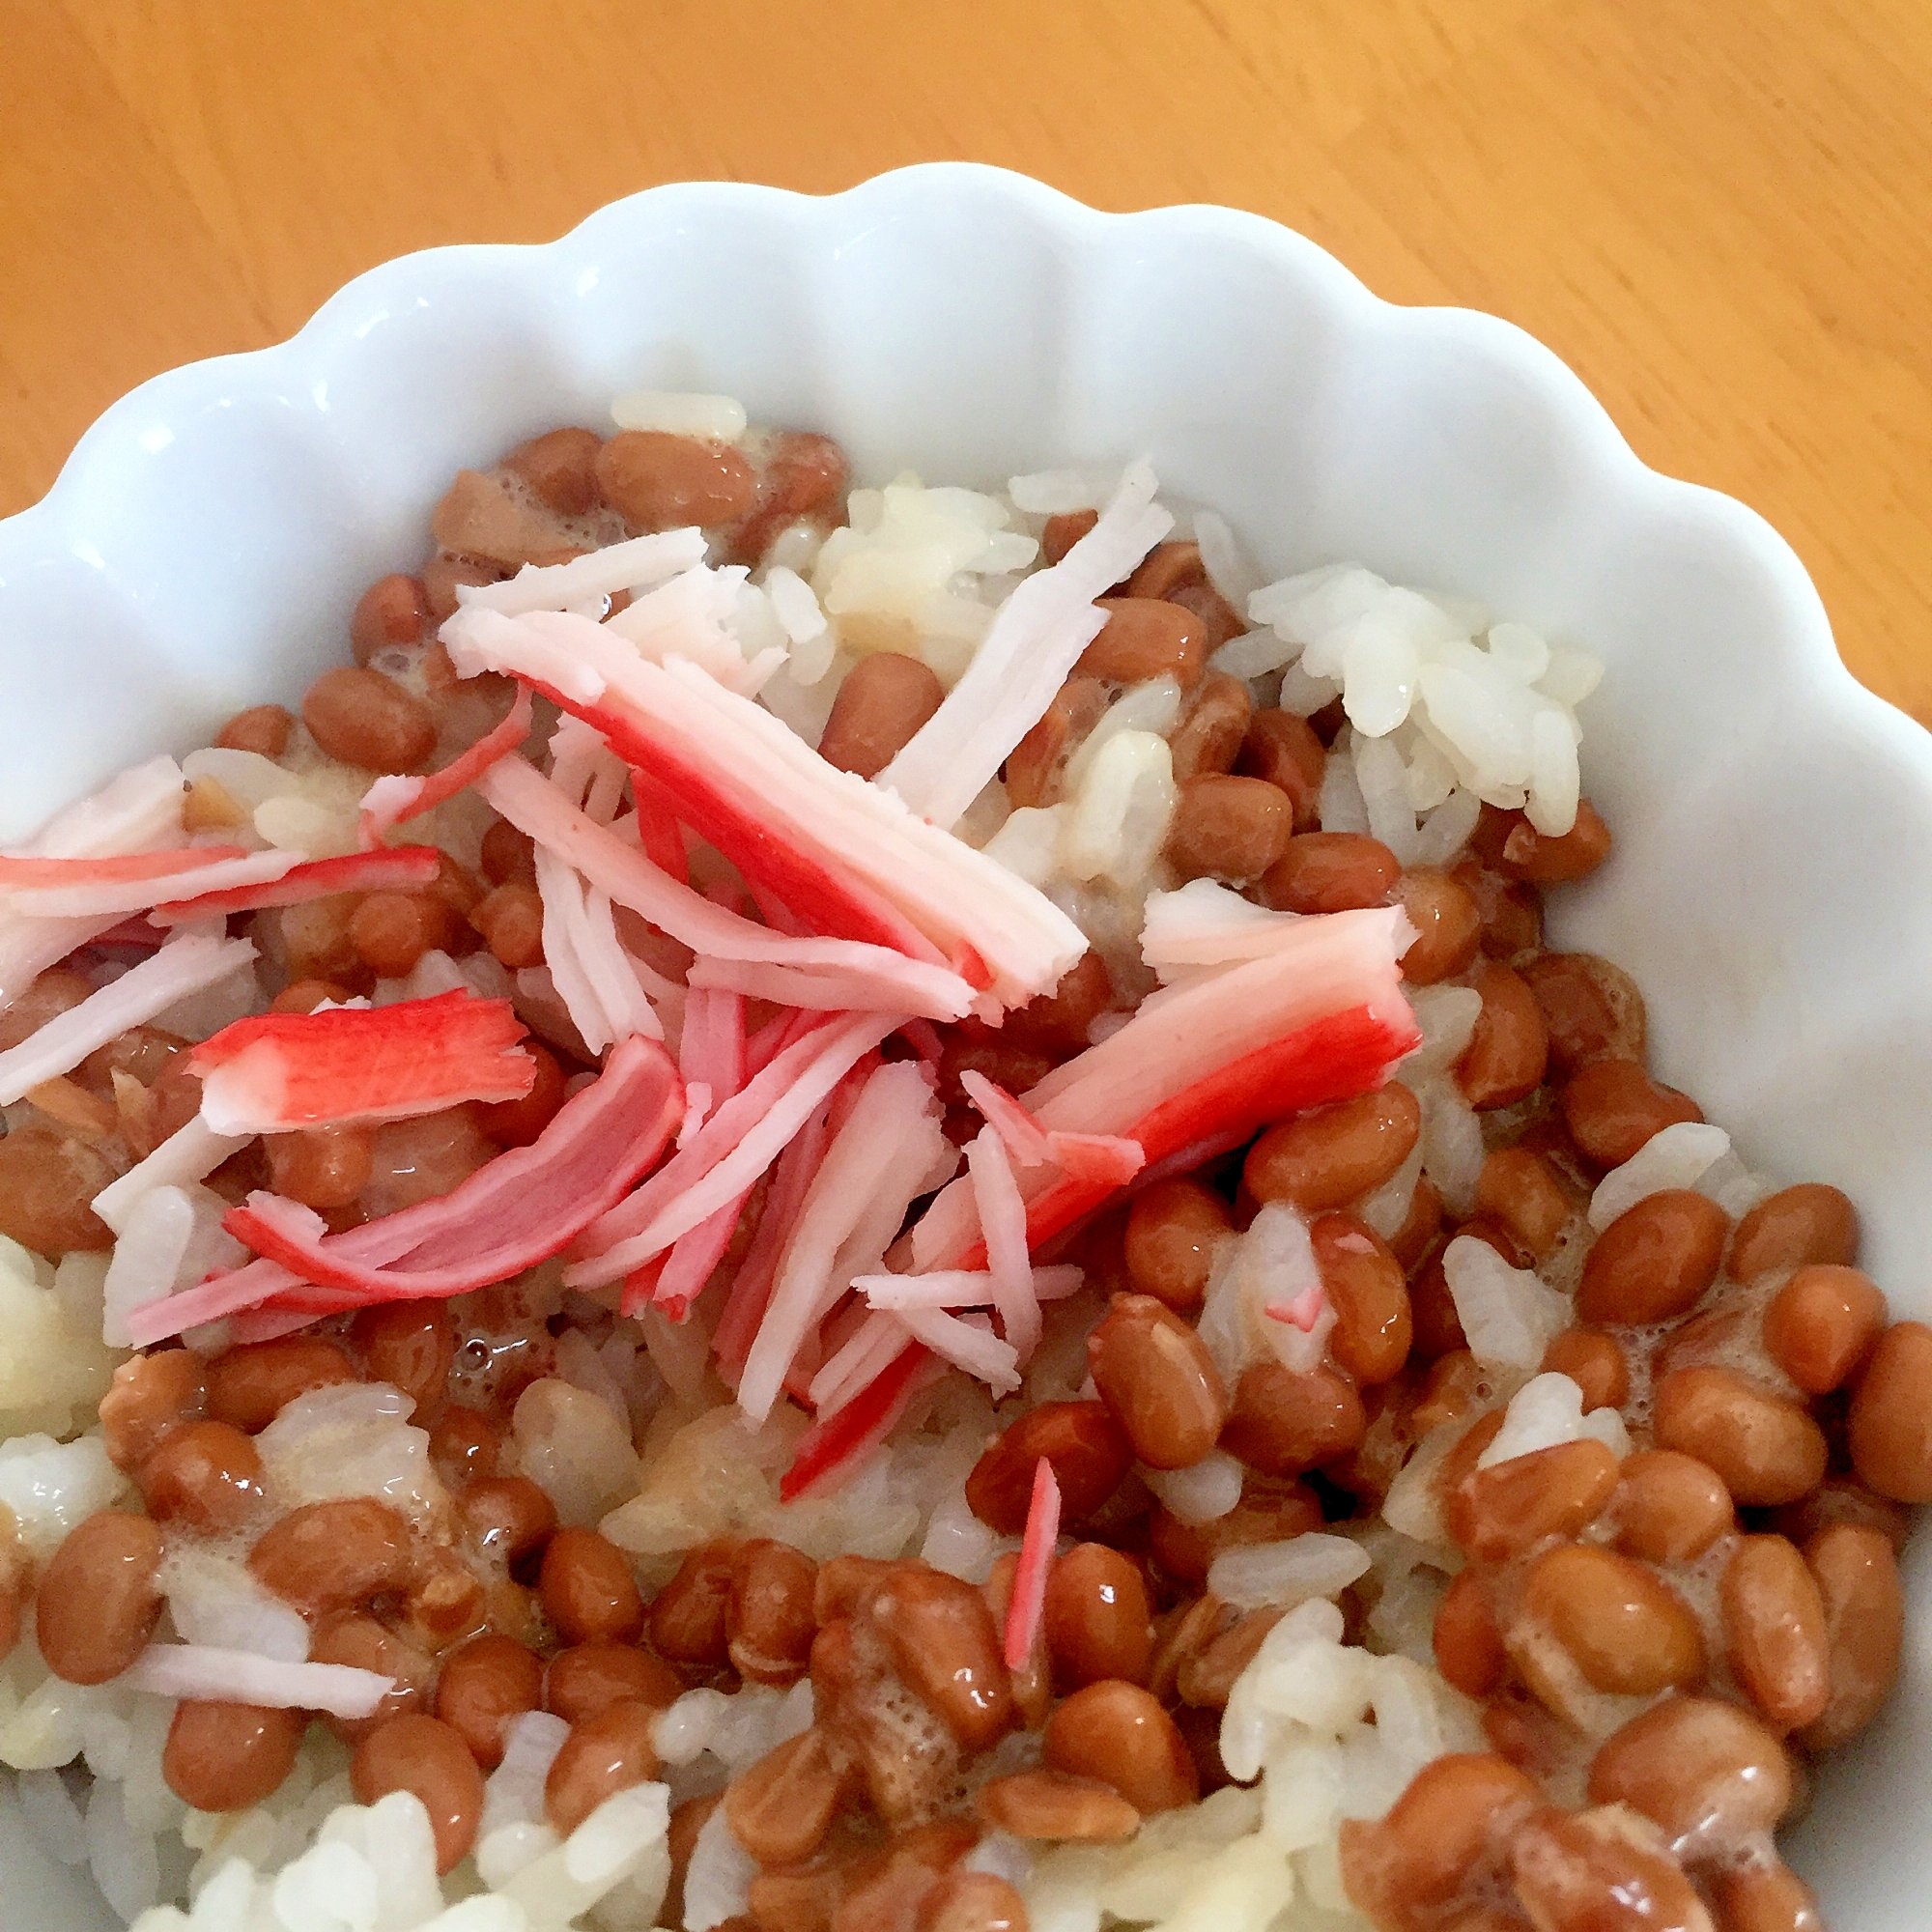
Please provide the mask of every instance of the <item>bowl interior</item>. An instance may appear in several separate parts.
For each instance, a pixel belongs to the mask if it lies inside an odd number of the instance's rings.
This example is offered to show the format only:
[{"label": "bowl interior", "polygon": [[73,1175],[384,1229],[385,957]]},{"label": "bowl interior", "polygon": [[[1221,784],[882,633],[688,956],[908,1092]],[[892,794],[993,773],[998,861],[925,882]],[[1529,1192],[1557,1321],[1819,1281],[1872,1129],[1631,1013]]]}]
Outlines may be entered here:
[{"label": "bowl interior", "polygon": [[[991,169],[914,168],[825,201],[719,185],[660,188],[613,206],[549,248],[448,248],[387,265],[348,287],[289,345],[174,372],[131,394],[88,434],[49,499],[0,528],[0,837],[20,837],[56,802],[158,745],[185,751],[242,703],[295,696],[341,649],[352,600],[375,574],[419,561],[427,509],[453,471],[559,421],[602,422],[611,394],[638,385],[727,390],[759,418],[821,427],[843,440],[867,481],[913,467],[928,479],[995,484],[1016,470],[1151,455],[1169,487],[1220,508],[1270,576],[1340,557],[1468,596],[1602,654],[1609,674],[1583,711],[1585,781],[1619,839],[1613,862],[1555,916],[1560,941],[1606,953],[1634,971],[1649,1000],[1658,1072],[1694,1094],[1756,1166],[1842,1184],[1866,1210],[1866,1260],[1900,1314],[1932,1315],[1932,1151],[1920,1095],[1932,1089],[1932,1018],[1918,976],[1931,950],[1932,795],[1932,740],[1843,673],[1814,591],[1788,548],[1741,505],[1643,469],[1572,375],[1518,329],[1467,312],[1390,309],[1311,244],[1259,218],[1205,208],[1106,217]],[[1932,1856],[1901,1793],[1932,1770],[1925,1647],[1932,1632],[1922,1537],[1909,1553],[1914,1630],[1901,1694],[1865,1741],[1825,1771],[1796,1853],[1840,1924],[1879,1932],[1918,1924]],[[29,1908],[28,1932],[78,1922]]]}]

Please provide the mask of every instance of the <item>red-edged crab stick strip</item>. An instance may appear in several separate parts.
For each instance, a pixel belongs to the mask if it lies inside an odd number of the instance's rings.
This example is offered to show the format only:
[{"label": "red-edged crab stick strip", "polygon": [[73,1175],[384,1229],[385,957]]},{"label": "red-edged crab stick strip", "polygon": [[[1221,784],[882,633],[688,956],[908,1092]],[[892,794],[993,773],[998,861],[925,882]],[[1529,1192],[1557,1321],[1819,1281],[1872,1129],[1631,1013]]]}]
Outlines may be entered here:
[{"label": "red-edged crab stick strip", "polygon": [[1009,1670],[1024,1669],[1033,1654],[1042,1620],[1046,1586],[1058,1538],[1062,1507],[1060,1488],[1051,1462],[1044,1455],[1037,1460],[1003,1637],[1003,1656]]},{"label": "red-edged crab stick strip", "polygon": [[1012,1160],[1023,1166],[1038,1166],[1052,1159],[1047,1134],[1021,1102],[986,1075],[975,1069],[965,1069],[959,1075],[959,1085],[990,1127],[996,1131]]},{"label": "red-edged crab stick strip", "polygon": [[[727,962],[790,970],[809,977],[829,977],[869,1008],[953,1019],[968,1009],[976,990],[950,968],[877,945],[838,938],[793,937],[747,920],[658,869],[639,850],[577,809],[562,790],[520,759],[494,766],[476,787],[486,802],[543,847],[577,869],[592,886],[698,954],[694,982],[704,983],[698,966]],[[766,988],[754,971],[746,973],[747,983],[728,990],[761,996]],[[785,973],[778,1002],[792,1005],[793,978]]]},{"label": "red-edged crab stick strip", "polygon": [[273,1195],[257,1195],[227,1217],[234,1233],[265,1258],[133,1311],[128,1325],[136,1347],[147,1347],[188,1328],[268,1303],[318,1312],[419,1297],[445,1297],[500,1282],[561,1251],[662,1156],[682,1111],[681,1081],[662,1046],[635,1036],[612,1048],[597,1080],[570,1098],[529,1147],[508,1151],[477,1170],[449,1193],[331,1236],[308,1210]]},{"label": "red-edged crab stick strip", "polygon": [[438,876],[441,857],[434,846],[405,846],[296,864],[272,880],[201,894],[191,898],[155,905],[147,916],[154,924],[160,926],[298,904],[341,893],[413,889],[432,884]]},{"label": "red-edged crab stick strip", "polygon": [[[688,996],[678,1060],[688,1094],[698,1084],[708,1089],[714,1109],[740,1092],[745,1084],[746,1045],[743,1000],[734,995],[697,989]],[[635,1315],[648,1294],[672,1320],[681,1321],[727,1249],[752,1188],[747,1189],[671,1245],[654,1281],[642,1283],[638,1275],[627,1277],[623,1313]]]},{"label": "red-edged crab stick strip", "polygon": [[830,1098],[816,1108],[778,1159],[752,1241],[734,1276],[712,1342],[722,1372],[734,1386],[766,1310],[785,1244],[831,1137]]},{"label": "red-edged crab stick strip", "polygon": [[115,860],[27,861],[38,867],[56,864],[75,868],[65,883],[0,888],[10,909],[33,915],[59,918],[114,918],[150,908],[164,896],[195,898],[205,894],[261,885],[279,879],[301,863],[298,853],[276,850],[249,852],[236,846],[212,845],[195,854],[202,863],[174,867],[161,873],[133,878],[89,877],[88,867],[122,864]]},{"label": "red-edged crab stick strip", "polygon": [[[184,775],[173,759],[162,755],[122,773],[100,790],[62,810],[31,842],[34,856],[82,857],[145,850],[183,840]],[[55,918],[15,913],[0,920],[0,1010],[13,1005],[40,974],[117,923],[113,917]]]},{"label": "red-edged crab stick strip", "polygon": [[931,1076],[920,1062],[896,1062],[880,1065],[870,1074],[830,1145],[789,1233],[772,1294],[739,1379],[738,1404],[753,1420],[762,1421],[774,1404],[802,1347],[848,1290],[855,1274],[876,1268],[912,1201],[929,1186],[936,1165],[950,1173],[952,1157],[942,1132]]},{"label": "red-edged crab stick strip", "polygon": [[[1006,1336],[1020,1362],[1029,1359],[1041,1335],[1041,1315],[1034,1284],[1028,1239],[1026,1205],[1005,1147],[996,1129],[985,1127],[966,1149],[970,1183],[993,1289],[993,1304],[999,1312]],[[932,1338],[909,1322],[930,1347]]]},{"label": "red-edged crab stick strip", "polygon": [[358,841],[365,852],[380,849],[393,826],[432,810],[476,781],[494,763],[516,751],[528,737],[532,726],[531,696],[527,687],[519,687],[516,699],[507,717],[447,765],[427,776],[386,775],[377,780],[361,799],[358,822]]},{"label": "red-edged crab stick strip", "polygon": [[518,1046],[527,1030],[506,1001],[454,992],[373,1009],[328,1008],[309,1013],[272,1013],[240,1019],[192,1049],[188,1065],[202,1080],[201,1120],[218,1135],[273,1133],[319,1125],[400,1120],[434,1113],[466,1101],[497,1102],[524,1098],[535,1083],[536,1062]]},{"label": "red-edged crab stick strip", "polygon": [[914,1395],[947,1372],[946,1367],[916,1343],[903,1350],[852,1401],[824,1422],[814,1424],[801,1439],[792,1463],[780,1482],[780,1497],[786,1502],[837,1486],[888,1438]]},{"label": "red-edged crab stick strip", "polygon": [[1094,601],[1126,578],[1173,526],[1172,515],[1153,501],[1157,482],[1149,463],[1133,463],[1093,529],[1070,548],[1061,561],[1021,581],[1001,607],[965,673],[930,718],[880,774],[877,781],[936,826],[952,827],[1049,706],[1075,664],[1108,619]]},{"label": "red-edged crab stick strip", "polygon": [[0,854],[0,892],[101,885],[141,884],[249,855],[243,846],[212,844],[96,857],[53,857]]},{"label": "red-edged crab stick strip", "polygon": [[1052,987],[1086,948],[1078,928],[1034,887],[913,812],[893,793],[830,765],[775,716],[677,657],[651,664],[595,623],[560,612],[513,619],[466,608],[444,624],[441,634],[461,670],[500,669],[527,679],[604,732],[614,751],[674,793],[678,817],[733,862],[747,881],[768,889],[816,931],[889,947],[912,959],[946,963],[971,983],[989,989],[993,1009],[1016,1006]]},{"label": "red-edged crab stick strip", "polygon": [[696,1136],[640,1188],[587,1230],[582,1245],[583,1256],[565,1274],[569,1286],[586,1288],[619,1280],[669,1248],[680,1237],[737,1198],[762,1175],[844,1074],[893,1029],[891,1016],[853,1014],[817,1029],[784,1050],[738,1094],[718,1107]]},{"label": "red-edged crab stick strip", "polygon": [[1118,1136],[1046,1131],[1020,1101],[983,1074],[970,1068],[959,1075],[961,1087],[1002,1141],[1009,1159],[1027,1168],[1051,1163],[1073,1179],[1102,1181],[1111,1186],[1123,1186],[1141,1172],[1146,1162],[1145,1151],[1136,1141]]},{"label": "red-edged crab stick strip", "polygon": [[249,941],[196,934],[181,937],[164,946],[118,979],[48,1021],[15,1046],[0,1054],[0,1105],[11,1105],[40,1084],[70,1071],[94,1051],[120,1037],[129,1028],[151,1022],[179,1001],[231,978],[255,958],[257,951]]},{"label": "red-edged crab stick strip", "polygon": [[[1150,1168],[1186,1148],[1233,1147],[1269,1120],[1376,1088],[1421,1037],[1401,989],[1397,959],[1412,931],[1399,907],[1307,918],[1293,922],[1271,953],[1150,995],[1127,1025],[1054,1070],[1022,1097],[1032,1115],[1046,1131],[1115,1137],[1138,1144]],[[941,1195],[911,1236],[916,1267],[979,1264],[982,1254],[971,1194],[955,1184]],[[1110,1180],[1031,1169],[1021,1183],[1028,1197],[1028,1239],[1034,1248],[1088,1212],[1114,1190]]]}]

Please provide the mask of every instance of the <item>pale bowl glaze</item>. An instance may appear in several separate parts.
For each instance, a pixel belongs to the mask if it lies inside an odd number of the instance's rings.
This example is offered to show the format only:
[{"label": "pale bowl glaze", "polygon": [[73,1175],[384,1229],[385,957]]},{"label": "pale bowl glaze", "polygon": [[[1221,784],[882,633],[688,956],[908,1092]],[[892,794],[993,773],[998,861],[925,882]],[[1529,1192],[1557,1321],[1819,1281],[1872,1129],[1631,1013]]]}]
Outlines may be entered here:
[{"label": "pale bowl glaze", "polygon": [[[452,246],[394,261],[351,282],[289,343],[166,373],[120,401],[86,434],[46,499],[0,526],[0,838],[22,837],[56,805],[155,749],[188,750],[246,702],[290,699],[343,650],[352,601],[372,577],[420,560],[428,510],[453,471],[558,422],[601,422],[615,392],[640,386],[731,392],[758,418],[830,431],[871,482],[912,466],[927,479],[996,485],[1012,472],[1151,455],[1167,487],[1218,507],[1270,575],[1353,557],[1393,579],[1462,592],[1605,657],[1608,676],[1583,711],[1585,785],[1617,834],[1614,860],[1554,920],[1562,943],[1606,952],[1635,973],[1651,1004],[1657,1070],[1732,1130],[1747,1160],[1784,1179],[1829,1179],[1860,1202],[1868,1264],[1899,1314],[1932,1316],[1932,737],[1850,679],[1815,590],[1789,547],[1748,508],[1645,468],[1572,372],[1524,332],[1480,313],[1385,305],[1313,242],[1257,216],[1209,206],[1102,215],[1019,176],[951,163],[902,170],[823,200],[735,184],[664,185],[608,207],[549,246]],[[1909,1551],[1906,1681],[1878,1724],[1818,1777],[1814,1807],[1790,1848],[1840,1932],[1906,1932],[1924,1923],[1932,1862],[1919,1796],[1932,1782],[1932,1580],[1922,1535]],[[0,1793],[0,1858],[14,1932],[93,1932],[71,1872],[37,1871],[9,1793]]]}]

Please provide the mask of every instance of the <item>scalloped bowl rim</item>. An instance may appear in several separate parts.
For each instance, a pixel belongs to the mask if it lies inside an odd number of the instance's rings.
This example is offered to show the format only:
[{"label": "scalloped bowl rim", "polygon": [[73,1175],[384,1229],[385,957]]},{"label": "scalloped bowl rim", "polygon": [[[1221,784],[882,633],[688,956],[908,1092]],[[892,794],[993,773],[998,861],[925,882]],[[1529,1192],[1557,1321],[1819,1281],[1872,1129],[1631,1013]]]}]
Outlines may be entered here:
[{"label": "scalloped bowl rim", "polygon": [[[1912,792],[1916,826],[1932,847],[1932,735],[1855,680],[1838,656],[1821,599],[1794,551],[1759,514],[1720,492],[1667,476],[1642,462],[1586,385],[1555,354],[1513,323],[1468,308],[1401,306],[1378,298],[1320,245],[1260,214],[1198,203],[1125,213],[1101,213],[1027,177],[973,163],[939,162],[899,169],[827,197],[735,183],[668,183],[605,206],[552,242],[459,244],[417,251],[369,269],[328,298],[295,336],[266,348],[206,359],[154,376],[110,406],[82,436],[43,499],[0,523],[0,599],[21,567],[59,558],[91,562],[83,521],[97,494],[136,462],[156,428],[233,396],[326,381],[364,334],[434,281],[499,269],[589,267],[641,216],[674,209],[692,225],[724,212],[781,211],[790,225],[869,213],[903,215],[909,203],[980,200],[1071,245],[1106,232],[1199,236],[1238,244],[1277,269],[1293,293],[1335,318],[1352,335],[1379,331],[1463,347],[1505,367],[1559,426],[1566,455],[1583,469],[1591,491],[1611,491],[1689,526],[1755,575],[1776,605],[1775,634],[1767,639],[1774,683],[1845,733]],[[1908,1673],[1918,1707],[1932,1660],[1925,1538],[1916,1538],[1907,1565],[1915,1614],[1909,1626]],[[1865,1904],[1909,1914],[1910,1874],[1901,1863],[1865,1877]],[[18,1810],[0,1780],[0,1851],[10,1867],[18,1852]]]}]

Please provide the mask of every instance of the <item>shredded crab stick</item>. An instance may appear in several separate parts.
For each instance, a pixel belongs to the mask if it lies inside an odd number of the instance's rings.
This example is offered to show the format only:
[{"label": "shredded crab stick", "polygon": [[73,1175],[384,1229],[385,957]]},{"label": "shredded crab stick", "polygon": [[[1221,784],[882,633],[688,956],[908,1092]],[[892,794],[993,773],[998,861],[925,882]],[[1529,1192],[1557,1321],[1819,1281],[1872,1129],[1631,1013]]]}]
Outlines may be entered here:
[{"label": "shredded crab stick", "polygon": [[460,607],[488,609],[510,615],[540,610],[570,610],[597,599],[654,586],[704,561],[707,544],[701,529],[688,527],[636,537],[592,551],[557,565],[526,565],[509,581],[482,585],[459,585],[456,592]]},{"label": "shredded crab stick", "polygon": [[507,1001],[454,992],[373,1009],[326,1008],[308,1014],[275,1013],[242,1018],[192,1049],[188,1065],[204,1083],[200,1117],[215,1134],[281,1133],[307,1126],[412,1118],[469,1101],[496,1102],[525,1098],[534,1084],[537,1063],[518,1045],[527,1031]]},{"label": "shredded crab stick", "polygon": [[385,775],[375,781],[361,799],[358,820],[358,840],[365,852],[380,849],[393,826],[434,810],[468,787],[499,759],[516,751],[528,738],[532,725],[531,694],[522,686],[506,718],[446,766],[428,776]]},{"label": "shredded crab stick", "polygon": [[1264,956],[1294,944],[1294,931],[1305,916],[1257,906],[1230,889],[1208,879],[1196,879],[1174,891],[1150,894],[1146,903],[1141,947],[1143,960],[1166,981]]},{"label": "shredded crab stick", "polygon": [[895,795],[829,764],[776,717],[676,657],[652,665],[596,624],[560,613],[513,619],[466,609],[442,627],[458,668],[507,670],[530,680],[604,731],[614,749],[674,794],[678,817],[733,862],[749,882],[768,889],[815,930],[888,946],[914,959],[949,962],[959,976],[987,987],[994,1007],[1014,1007],[1051,988],[1087,948],[1079,928],[1038,892],[998,864],[911,812]]},{"label": "shredded crab stick", "polygon": [[[990,1272],[948,1268],[919,1275],[885,1273],[854,1277],[852,1287],[875,1309],[897,1311],[912,1307],[929,1307],[949,1310],[995,1306],[996,1296]],[[1083,1280],[1083,1269],[1071,1264],[1053,1264],[1032,1268],[1032,1293],[1041,1302],[1064,1298],[1077,1292]]]},{"label": "shredded crab stick", "polygon": [[51,1019],[14,1047],[0,1053],[0,1104],[13,1104],[34,1087],[71,1070],[90,1054],[115,1040],[131,1028],[150,1023],[181,1000],[230,978],[256,958],[256,949],[249,941],[196,934],[177,938],[76,1006]]},{"label": "shredded crab stick", "polygon": [[1269,1319],[1294,1326],[1305,1334],[1312,1333],[1322,1312],[1324,1301],[1324,1293],[1321,1282],[1315,1281],[1293,1297],[1270,1301],[1264,1304],[1264,1313]]},{"label": "shredded crab stick", "polygon": [[[280,878],[302,861],[300,853],[277,850],[248,852],[235,846],[217,845],[205,848],[209,856],[202,864],[176,867],[163,874],[131,879],[89,878],[76,872],[69,883],[6,889],[5,902],[15,911],[56,918],[114,918],[145,910],[164,895],[194,897],[210,892],[259,885]],[[59,862],[86,868],[97,861]]]},{"label": "shredded crab stick", "polygon": [[109,885],[164,881],[168,875],[248,856],[246,848],[234,845],[213,844],[98,857],[51,857],[0,854],[0,893],[12,894],[22,889],[55,888],[81,885]]},{"label": "shredded crab stick", "polygon": [[801,1438],[791,1465],[780,1481],[780,1496],[785,1503],[837,1487],[887,1439],[914,1395],[947,1371],[921,1344],[906,1347],[850,1402],[823,1422],[815,1423]]},{"label": "shredded crab stick", "polygon": [[734,1385],[768,1305],[784,1244],[831,1137],[829,1098],[814,1111],[777,1161],[752,1241],[735,1274],[713,1338],[713,1348],[722,1371]]},{"label": "shredded crab stick", "polygon": [[755,1182],[846,1071],[892,1030],[891,1017],[857,1013],[815,1030],[787,1048],[739,1093],[717,1109],[695,1139],[635,1193],[587,1230],[583,1257],[566,1272],[568,1286],[588,1288],[619,1280],[665,1250]]},{"label": "shredded crab stick", "polygon": [[635,809],[635,824],[642,851],[651,864],[678,885],[689,885],[689,855],[674,813],[661,790],[644,774],[634,770],[632,777],[632,793]]},{"label": "shredded crab stick", "polygon": [[[1018,1361],[1029,1359],[1041,1335],[1041,1317],[1034,1285],[1028,1239],[1026,1205],[998,1131],[988,1125],[966,1148],[969,1179],[993,1289],[993,1301]],[[932,1338],[914,1324],[908,1324],[932,1347]]]},{"label": "shredded crab stick", "polygon": [[1051,1158],[1071,1179],[1097,1183],[1111,1189],[1125,1185],[1143,1171],[1148,1156],[1142,1143],[1129,1137],[1055,1131],[1046,1135]]},{"label": "shredded crab stick", "polygon": [[665,1030],[635,961],[617,937],[610,895],[586,885],[576,869],[546,846],[538,846],[533,856],[536,881],[541,901],[544,958],[559,997],[590,1054],[597,1055],[619,1038],[636,1032],[662,1040]]},{"label": "shredded crab stick", "polygon": [[1024,1166],[1038,1166],[1052,1159],[1047,1134],[1020,1101],[978,1069],[965,1069],[959,1075],[959,1085],[991,1129],[997,1132],[1010,1157]]},{"label": "shredded crab stick", "polygon": [[897,1322],[934,1355],[984,1382],[999,1396],[1020,1387],[1019,1357],[1013,1345],[994,1334],[990,1318],[981,1314],[961,1315],[934,1308],[914,1306],[897,1311],[889,1319]]},{"label": "shredded crab stick", "polygon": [[[58,857],[100,856],[180,844],[185,837],[182,810],[185,781],[176,761],[163,755],[120,774],[102,789],[58,812],[31,843],[32,854]],[[14,1004],[39,975],[116,923],[114,917],[58,918],[15,913],[0,918],[0,1010]]]},{"label": "shredded crab stick", "polygon": [[[809,976],[832,976],[873,1008],[956,1019],[974,1000],[974,988],[950,969],[867,943],[833,938],[793,937],[743,918],[656,867],[641,852],[579,810],[559,787],[518,758],[495,766],[477,787],[486,802],[537,843],[576,868],[594,887],[698,954],[700,963],[726,960],[792,969]],[[749,983],[729,990],[758,995],[761,985]]]},{"label": "shredded crab stick", "polygon": [[349,1721],[368,1718],[395,1688],[393,1679],[356,1666],[313,1662],[288,1662],[249,1652],[199,1644],[156,1643],[147,1646],[114,1683],[119,1687],[167,1697],[232,1702],[255,1707],[315,1710]]},{"label": "shredded crab stick", "polygon": [[[421,1296],[443,1296],[500,1282],[559,1252],[661,1157],[683,1108],[676,1068],[658,1044],[634,1036],[611,1050],[598,1078],[568,1100],[530,1147],[506,1151],[477,1170],[448,1194],[320,1239],[273,1210],[274,1228],[260,1224],[278,1253],[133,1311],[128,1325],[139,1348],[270,1300],[283,1308],[313,1307],[317,1312]],[[243,1226],[256,1227],[257,1217],[242,1208]]]},{"label": "shredded crab stick", "polygon": [[897,1061],[872,1071],[828,1149],[790,1231],[765,1314],[747,1356],[738,1390],[739,1406],[759,1422],[769,1413],[805,1341],[845,1293],[856,1274],[876,1269],[911,1201],[923,1191],[945,1147],[931,1076],[920,1063]]},{"label": "shredded crab stick", "polygon": [[755,694],[787,656],[782,646],[770,647],[748,661],[730,628],[749,570],[741,565],[714,571],[702,563],[640,596],[607,621],[611,631],[631,640],[644,657],[659,662],[672,652],[698,666],[723,686],[749,697]]},{"label": "shredded crab stick", "polygon": [[1153,500],[1157,485],[1151,464],[1133,463],[1093,529],[1072,546],[1059,563],[1023,579],[1001,607],[965,673],[930,718],[880,774],[877,781],[936,826],[952,827],[1049,706],[1081,655],[1108,619],[1094,602],[1127,578],[1173,526],[1173,517]]},{"label": "shredded crab stick", "polygon": [[[1420,1037],[1402,991],[1396,959],[1413,932],[1399,907],[1302,918],[1287,927],[1273,952],[1151,994],[1124,1027],[1049,1073],[1024,1096],[1024,1105],[1046,1131],[1114,1136],[1138,1144],[1150,1168],[1187,1147],[1232,1146],[1268,1120],[1378,1086],[1393,1065]],[[1085,1213],[1113,1190],[1107,1182],[1034,1169],[1024,1177],[1030,1243],[1036,1246]],[[941,1196],[912,1234],[916,1265],[973,1264],[977,1228],[972,1196],[957,1185]]]},{"label": "shredded crab stick", "polygon": [[197,1114],[158,1146],[150,1154],[94,1197],[90,1205],[96,1215],[117,1236],[124,1232],[134,1205],[146,1194],[159,1186],[179,1187],[203,1179],[250,1140],[253,1135],[217,1133]]},{"label": "shredded crab stick", "polygon": [[[736,1094],[744,1086],[747,1057],[743,1001],[734,995],[697,990],[688,997],[680,1040],[679,1063],[688,1094],[700,1088],[706,1095],[706,1112]],[[637,1273],[627,1278],[622,1312],[634,1315],[647,1298],[655,1300],[674,1321],[682,1321],[727,1248],[751,1190],[750,1186],[672,1244],[654,1279]],[[678,1146],[684,1147],[686,1137],[681,1129]]]},{"label": "shredded crab stick", "polygon": [[1023,1670],[1033,1654],[1042,1622],[1046,1587],[1059,1532],[1062,1504],[1060,1488],[1051,1463],[1044,1455],[1037,1460],[1004,1633],[1003,1657],[1009,1670]]},{"label": "shredded crab stick", "polygon": [[409,890],[429,885],[439,877],[440,856],[434,846],[401,846],[369,853],[300,862],[271,880],[204,893],[187,899],[156,904],[146,915],[156,927],[267,909],[285,907],[342,893]]}]

